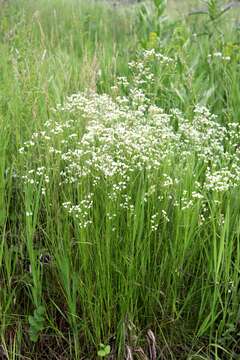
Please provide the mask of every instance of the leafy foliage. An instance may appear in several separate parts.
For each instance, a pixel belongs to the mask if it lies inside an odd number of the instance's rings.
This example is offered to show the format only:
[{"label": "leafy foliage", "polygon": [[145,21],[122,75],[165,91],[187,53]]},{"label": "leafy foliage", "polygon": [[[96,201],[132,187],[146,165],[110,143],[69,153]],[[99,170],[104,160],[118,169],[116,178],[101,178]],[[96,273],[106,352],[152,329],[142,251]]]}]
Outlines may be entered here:
[{"label": "leafy foliage", "polygon": [[36,342],[37,342],[39,335],[44,329],[45,317],[45,309],[43,306],[39,306],[38,308],[34,310],[34,314],[29,316],[28,319],[30,327],[29,329],[29,333],[31,341]]},{"label": "leafy foliage", "polygon": [[101,343],[100,344],[100,348],[97,353],[99,357],[105,357],[109,355],[111,350],[110,345],[105,345]]}]

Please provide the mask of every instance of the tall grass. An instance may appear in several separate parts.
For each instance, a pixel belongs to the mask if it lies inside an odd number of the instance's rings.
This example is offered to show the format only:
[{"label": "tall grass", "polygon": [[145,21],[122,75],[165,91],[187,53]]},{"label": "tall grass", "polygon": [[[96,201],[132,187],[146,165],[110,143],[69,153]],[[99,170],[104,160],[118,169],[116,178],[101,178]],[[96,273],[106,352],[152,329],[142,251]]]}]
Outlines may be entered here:
[{"label": "tall grass", "polygon": [[104,356],[110,359],[236,359],[240,356],[239,301],[240,258],[239,187],[239,36],[234,17],[229,13],[222,18],[209,20],[208,16],[176,19],[159,14],[158,23],[150,5],[114,6],[106,3],[71,0],[20,1],[5,2],[1,5],[0,114],[0,359],[95,359]]}]

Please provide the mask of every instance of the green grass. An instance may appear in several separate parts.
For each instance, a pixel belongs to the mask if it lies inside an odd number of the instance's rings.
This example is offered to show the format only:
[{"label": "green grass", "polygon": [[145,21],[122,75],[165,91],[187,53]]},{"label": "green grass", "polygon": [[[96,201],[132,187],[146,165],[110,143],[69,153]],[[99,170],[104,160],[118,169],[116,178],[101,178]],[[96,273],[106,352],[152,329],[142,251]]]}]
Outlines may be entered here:
[{"label": "green grass", "polygon": [[0,10],[0,298],[0,359],[97,359],[101,353],[110,359],[240,359],[240,309],[239,305],[240,285],[240,208],[239,203],[240,189],[239,80],[240,42],[236,14],[231,10],[219,18],[209,6],[209,14],[196,16],[177,16],[170,8],[157,10],[151,3],[115,7],[106,3],[71,0],[15,0],[2,3]]}]

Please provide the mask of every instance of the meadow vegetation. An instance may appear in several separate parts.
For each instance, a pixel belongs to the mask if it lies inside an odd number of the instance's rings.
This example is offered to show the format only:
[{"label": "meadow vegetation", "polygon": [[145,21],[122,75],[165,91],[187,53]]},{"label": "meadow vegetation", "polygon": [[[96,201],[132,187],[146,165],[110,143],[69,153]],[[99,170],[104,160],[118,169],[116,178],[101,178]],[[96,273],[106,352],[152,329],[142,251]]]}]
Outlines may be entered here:
[{"label": "meadow vegetation", "polygon": [[211,0],[205,3],[206,11],[202,14],[174,16],[164,0],[139,3],[123,6],[105,2],[76,0],[11,0],[0,4],[0,303],[0,359],[98,359],[155,360],[159,359],[226,360],[240,359],[240,121],[240,35],[236,8],[224,11],[222,7],[227,2]]}]

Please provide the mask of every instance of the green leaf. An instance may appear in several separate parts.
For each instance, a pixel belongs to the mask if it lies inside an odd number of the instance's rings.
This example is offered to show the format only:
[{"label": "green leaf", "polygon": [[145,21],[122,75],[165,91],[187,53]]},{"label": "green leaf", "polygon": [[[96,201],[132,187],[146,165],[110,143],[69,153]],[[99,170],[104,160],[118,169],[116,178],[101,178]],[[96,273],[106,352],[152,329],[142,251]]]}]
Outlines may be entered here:
[{"label": "green leaf", "polygon": [[155,7],[157,8],[157,12],[159,17],[163,14],[166,8],[166,0],[154,0]]},{"label": "green leaf", "polygon": [[40,305],[35,311],[39,316],[43,316],[45,314],[45,310],[44,306],[42,306]]},{"label": "green leaf", "polygon": [[29,331],[30,340],[34,342],[37,342],[39,334],[44,328],[44,323],[45,319],[44,315],[45,313],[45,309],[43,306],[39,306],[38,308],[34,310],[34,312],[33,317],[31,314],[28,318],[28,321],[30,326]]},{"label": "green leaf", "polygon": [[110,345],[108,345],[100,344],[101,349],[97,352],[98,356],[100,357],[104,357],[110,354],[111,350]]}]

